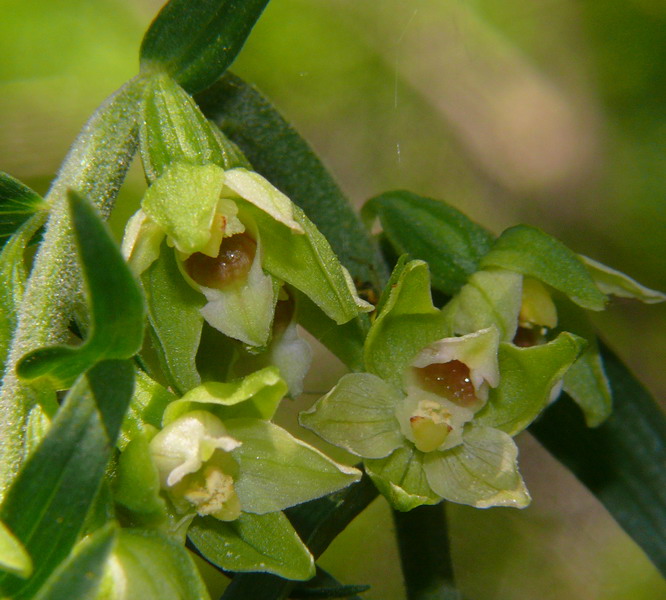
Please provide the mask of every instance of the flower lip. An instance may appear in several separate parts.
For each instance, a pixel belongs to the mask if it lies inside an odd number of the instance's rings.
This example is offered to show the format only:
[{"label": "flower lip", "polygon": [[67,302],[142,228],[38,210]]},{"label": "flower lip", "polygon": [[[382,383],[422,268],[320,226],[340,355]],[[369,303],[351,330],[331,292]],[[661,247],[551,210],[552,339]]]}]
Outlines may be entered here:
[{"label": "flower lip", "polygon": [[194,253],[184,260],[183,265],[185,270],[192,280],[204,287],[216,289],[222,289],[246,277],[250,269],[257,250],[257,242],[246,233],[239,233],[222,239],[217,257],[211,257],[201,253]]}]

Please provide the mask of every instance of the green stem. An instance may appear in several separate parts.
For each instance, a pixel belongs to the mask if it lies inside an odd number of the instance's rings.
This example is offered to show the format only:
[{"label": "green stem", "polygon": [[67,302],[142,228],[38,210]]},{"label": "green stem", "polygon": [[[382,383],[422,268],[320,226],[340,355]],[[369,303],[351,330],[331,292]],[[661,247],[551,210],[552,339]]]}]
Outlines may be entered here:
[{"label": "green stem", "polygon": [[68,325],[81,306],[82,290],[67,201],[67,192],[71,189],[88,198],[107,217],[136,150],[142,79],[135,78],[119,90],[100,107],[86,124],[73,145],[46,198],[51,208],[43,240],[37,253],[18,316],[18,325],[13,339],[0,395],[0,471],[0,501],[5,495],[8,487],[25,458],[26,429],[31,419],[55,410],[55,390],[39,382],[28,385],[18,379],[15,372],[16,363],[29,351],[45,345],[62,342],[66,339]]},{"label": "green stem", "polygon": [[461,596],[456,588],[450,550],[445,504],[431,506],[422,506],[407,512],[394,511],[393,514],[408,600],[460,600]]}]

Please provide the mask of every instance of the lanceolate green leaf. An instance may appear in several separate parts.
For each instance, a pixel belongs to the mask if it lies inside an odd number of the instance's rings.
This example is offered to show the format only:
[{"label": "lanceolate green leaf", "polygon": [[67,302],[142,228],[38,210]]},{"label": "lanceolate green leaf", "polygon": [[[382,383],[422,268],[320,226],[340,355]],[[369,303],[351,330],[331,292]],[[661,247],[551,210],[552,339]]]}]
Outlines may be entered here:
[{"label": "lanceolate green leaf", "polygon": [[78,347],[56,346],[35,350],[24,357],[16,368],[20,377],[27,379],[47,377],[57,389],[67,389],[79,375],[99,360],[115,358],[130,358],[140,349],[143,339],[145,310],[141,292],[110,234],[93,207],[72,192],[70,199],[73,225],[87,289],[91,316],[89,332],[84,344]]},{"label": "lanceolate green leaf", "polygon": [[498,267],[518,272],[535,278],[564,293],[582,307],[592,310],[602,310],[606,303],[606,296],[597,287],[582,260],[558,240],[536,228],[519,224],[504,231],[481,261],[481,267]]},{"label": "lanceolate green leaf", "polygon": [[74,549],[72,553],[54,572],[37,594],[34,600],[61,600],[66,598],[80,600],[93,598],[100,586],[106,565],[106,560],[112,548],[116,532],[114,526],[109,526],[99,530],[94,534],[81,541]]},{"label": "lanceolate green leaf", "polygon": [[48,208],[48,204],[35,192],[9,175],[0,171],[0,249],[6,244],[11,236],[20,228],[23,223],[29,219],[37,212],[44,211]]},{"label": "lanceolate green leaf", "polygon": [[235,521],[225,522],[209,517],[195,519],[188,532],[188,536],[205,558],[224,570],[239,572],[263,572],[274,573],[287,579],[302,580],[311,578],[314,574],[314,559],[282,512],[274,512],[262,515],[244,513]]},{"label": "lanceolate green leaf", "polygon": [[201,336],[203,320],[200,310],[205,303],[204,295],[198,293],[187,284],[177,266],[174,252],[164,242],[158,259],[142,276],[143,287],[145,292],[152,337],[165,374],[171,384],[180,394],[200,384],[200,378],[196,368],[195,359]]},{"label": "lanceolate green leaf", "polygon": [[376,290],[381,289],[388,276],[387,267],[351,205],[331,176],[307,143],[283,118],[265,97],[238,77],[228,73],[222,79],[196,98],[205,115],[215,121],[226,135],[239,146],[256,170],[300,206],[328,240],[336,254],[358,283],[370,282]]},{"label": "lanceolate green leaf", "polygon": [[490,249],[493,239],[490,233],[472,221],[459,211],[443,202],[420,196],[407,190],[387,192],[368,201],[363,208],[364,219],[369,227],[377,216],[385,234],[398,254],[407,254],[414,259],[419,259],[429,262],[432,274],[432,287],[446,294],[454,295],[465,282],[468,276],[476,271],[480,259]]},{"label": "lanceolate green leaf", "polygon": [[666,301],[666,294],[659,291],[648,288],[625,274],[609,267],[590,258],[581,255],[580,257],[590,273],[596,285],[603,293],[619,297],[636,299],[648,304],[658,303]]},{"label": "lanceolate green leaf", "polygon": [[647,391],[609,349],[602,345],[602,355],[613,395],[614,409],[610,417],[596,429],[586,428],[580,409],[564,397],[554,404],[529,429],[548,450],[575,474],[599,499],[618,522],[641,547],[662,573],[666,576],[666,471],[663,466],[666,462],[666,416]]},{"label": "lanceolate green leaf", "polygon": [[17,325],[18,312],[23,295],[27,276],[24,257],[25,249],[32,236],[43,223],[46,216],[45,212],[34,215],[22,225],[6,244],[0,254],[0,361],[3,365],[0,375],[4,373],[4,366],[15,329]]},{"label": "lanceolate green leaf", "polygon": [[345,598],[348,600],[363,600],[357,594],[367,591],[372,587],[369,585],[362,585],[352,584],[343,585],[327,572],[318,567],[314,578],[305,583],[297,584],[291,592],[290,597],[294,599],[311,600],[319,600],[341,598]]},{"label": "lanceolate green leaf", "polygon": [[188,0],[172,0],[164,6],[147,31],[141,46],[141,71],[163,71],[168,73],[191,93],[205,89],[217,80],[234,60],[269,0],[199,0],[194,3]]},{"label": "lanceolate green leaf", "polygon": [[94,367],[74,385],[56,416],[46,436],[30,457],[9,491],[0,511],[0,518],[11,530],[32,558],[35,566],[34,574],[26,581],[10,576],[0,578],[0,596],[7,595],[17,600],[30,597],[69,553],[82,529],[88,510],[92,505],[101,482],[125,412],[132,394],[133,380],[133,367],[127,361],[104,361]]}]

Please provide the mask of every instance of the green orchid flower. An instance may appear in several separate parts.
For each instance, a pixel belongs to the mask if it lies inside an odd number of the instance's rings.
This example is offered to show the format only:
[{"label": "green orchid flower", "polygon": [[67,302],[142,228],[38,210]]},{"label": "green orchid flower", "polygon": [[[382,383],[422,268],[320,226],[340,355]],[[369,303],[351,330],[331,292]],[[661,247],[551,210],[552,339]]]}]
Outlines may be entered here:
[{"label": "green orchid flower", "polygon": [[[586,343],[574,334],[562,333],[553,342],[522,349],[511,342],[513,334],[500,313],[495,315],[497,323],[489,323],[486,314],[474,313],[473,304],[453,304],[466,308],[457,318],[453,308],[439,310],[431,304],[428,267],[423,261],[400,262],[380,302],[378,314],[365,343],[366,372],[348,374],[309,410],[300,414],[300,423],[328,441],[364,459],[365,468],[377,486],[397,510],[408,510],[422,504],[434,504],[444,499],[483,508],[493,506],[524,507],[531,501],[517,466],[518,450],[511,437],[525,429],[547,404],[553,391]],[[506,296],[506,306],[512,306],[516,324],[521,304],[520,276],[507,271],[487,274],[505,285],[491,289],[508,289],[517,281],[516,294]],[[485,327],[458,335],[457,327],[484,321]],[[477,288],[473,286],[461,294],[471,298]]]},{"label": "green orchid flower", "polygon": [[[330,494],[356,482],[362,474],[357,469],[338,463],[270,421],[288,388],[276,367],[269,367],[231,383],[207,382],[165,405],[160,431],[149,424],[125,423],[124,428],[134,430],[134,438],[126,446],[120,457],[114,492],[116,500],[127,512],[128,525],[142,525],[181,540],[186,534],[207,558],[227,570],[274,572],[293,579],[307,579],[315,573],[313,559],[281,511],[291,506]],[[135,421],[141,421],[151,401],[145,395],[152,394],[159,403],[164,392],[155,382],[145,386],[145,380],[136,394],[136,406],[129,411]],[[273,560],[267,562],[267,556],[276,549],[257,552],[269,540],[276,538],[284,546]],[[221,551],[231,545],[235,552]]]}]

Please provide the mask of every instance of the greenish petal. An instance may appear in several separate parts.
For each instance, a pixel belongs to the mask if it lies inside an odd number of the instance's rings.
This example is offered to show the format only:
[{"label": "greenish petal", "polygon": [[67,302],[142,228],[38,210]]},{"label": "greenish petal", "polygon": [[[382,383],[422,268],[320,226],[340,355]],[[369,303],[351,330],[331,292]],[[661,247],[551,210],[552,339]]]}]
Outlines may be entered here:
[{"label": "greenish petal", "polygon": [[597,287],[605,294],[611,295],[619,297],[636,299],[648,304],[658,303],[666,301],[666,294],[659,291],[648,288],[627,275],[592,259],[585,256],[579,255],[590,273]]},{"label": "greenish petal", "polygon": [[361,475],[358,470],[335,462],[316,449],[296,438],[283,429],[271,423],[256,419],[234,419],[224,422],[229,435],[241,442],[241,446],[231,452],[239,464],[239,476],[236,482],[236,490],[240,498],[243,511],[259,514],[274,512],[339,490],[357,481]]},{"label": "greenish petal", "polygon": [[446,306],[443,310],[450,322],[455,333],[462,335],[492,326],[499,330],[501,341],[510,341],[514,338],[518,323],[518,316],[520,312],[522,293],[522,276],[518,273],[501,269],[484,269],[473,274],[459,292]]},{"label": "greenish petal", "polygon": [[237,168],[225,172],[225,198],[229,189],[241,198],[249,202],[296,233],[305,234],[303,227],[294,219],[294,205],[290,199],[259,174],[243,168]]},{"label": "greenish petal", "polygon": [[397,387],[401,387],[403,372],[422,348],[434,341],[451,335],[451,330],[442,313],[432,305],[428,265],[422,261],[411,261],[403,265],[399,264],[400,271],[392,277],[387,291],[382,296],[380,303],[382,309],[375,320],[368,334],[365,345],[364,355],[367,371],[376,375]]},{"label": "greenish petal", "polygon": [[428,482],[434,491],[447,500],[480,508],[486,508],[494,506],[508,506],[518,508],[524,508],[530,503],[530,498],[518,469],[517,462],[518,449],[509,435],[496,429],[485,427],[472,427],[465,434],[464,443],[456,448],[443,452],[431,452],[424,456],[424,468]]},{"label": "greenish petal", "polygon": [[395,416],[396,407],[404,398],[400,392],[377,376],[367,373],[346,374],[331,391],[316,402],[311,409],[300,414],[299,421],[301,425],[313,431],[328,442],[341,447],[356,455],[366,458],[383,458],[405,443]]},{"label": "greenish petal", "polygon": [[280,402],[287,392],[287,386],[276,367],[267,367],[235,382],[224,383],[216,382],[207,382],[187,392],[182,398],[171,403],[167,408],[164,415],[164,425],[169,424],[187,412],[200,408],[200,404],[212,405],[205,407],[223,420],[235,418],[248,418],[270,419],[274,414]]},{"label": "greenish petal", "polygon": [[165,235],[164,231],[159,225],[149,218],[143,210],[139,210],[128,220],[122,242],[121,249],[123,256],[128,263],[133,274],[138,277],[153,263],[158,259],[162,242]]},{"label": "greenish petal", "polygon": [[263,246],[262,266],[265,270],[280,280],[288,283],[305,294],[332,319],[339,324],[348,322],[360,313],[372,310],[372,306],[359,298],[349,275],[337,258],[326,239],[298,207],[293,206],[295,220],[305,232],[305,234],[296,233],[252,204],[245,203],[246,209],[252,216],[260,233]]},{"label": "greenish petal", "polygon": [[224,170],[215,164],[195,165],[179,162],[175,162],[167,167],[162,174],[148,189],[142,201],[142,209],[150,219],[160,227],[179,251],[187,255],[206,250],[211,238],[215,217],[224,183]]},{"label": "greenish petal", "polygon": [[287,579],[298,580],[308,580],[315,574],[314,559],[282,511],[260,515],[244,513],[235,521],[223,522],[211,517],[196,518],[189,530],[188,536],[201,554],[218,567],[227,571],[240,572],[257,572],[272,573]]},{"label": "greenish petal", "polygon": [[586,346],[584,339],[564,331],[554,340],[546,344],[523,348],[507,343],[500,344],[499,354],[500,386],[490,391],[488,404],[475,416],[475,422],[481,425],[501,430],[512,436],[525,429],[546,407],[551,399],[553,391]]},{"label": "greenish petal", "polygon": [[603,310],[606,304],[607,298],[596,286],[585,265],[579,257],[557,239],[536,228],[524,225],[519,225],[505,230],[481,261],[481,268],[498,267],[532,277],[562,292],[582,307],[592,310]]},{"label": "greenish petal", "polygon": [[388,457],[379,459],[369,459],[364,462],[365,470],[379,490],[396,510],[407,511],[425,504],[429,505],[436,504],[441,501],[441,497],[434,492],[428,483],[424,470],[423,461],[425,455],[410,444],[399,448]]},{"label": "greenish petal", "polygon": [[0,520],[0,570],[9,572],[24,578],[29,577],[33,569],[31,558],[23,546],[7,527]]}]

